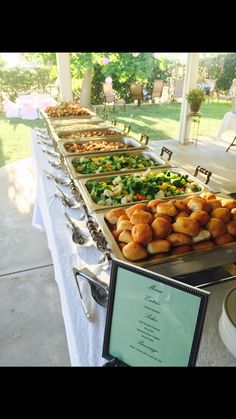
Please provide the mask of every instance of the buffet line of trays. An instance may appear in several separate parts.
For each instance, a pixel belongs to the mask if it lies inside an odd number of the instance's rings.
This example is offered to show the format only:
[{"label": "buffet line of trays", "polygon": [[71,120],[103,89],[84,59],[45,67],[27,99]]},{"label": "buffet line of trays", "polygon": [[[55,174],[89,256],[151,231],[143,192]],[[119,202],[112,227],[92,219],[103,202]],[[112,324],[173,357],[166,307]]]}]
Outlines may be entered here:
[{"label": "buffet line of trays", "polygon": [[[110,124],[86,108],[80,108],[75,115],[69,116],[65,104],[63,113],[51,108],[41,113],[46,123],[49,135],[54,147],[54,156],[58,156],[58,164],[67,171],[78,193],[77,197],[83,204],[99,225],[113,257],[139,265],[169,276],[175,276],[235,262],[236,250],[236,201],[227,197],[215,195],[207,185],[212,173],[198,166],[193,176],[182,168],[172,166],[171,162],[172,152],[164,147],[158,157],[148,145],[149,137],[143,133],[139,141],[128,134],[131,127],[125,125],[123,130],[116,128],[116,121]],[[205,183],[196,178],[199,171],[208,177]],[[169,159],[163,159],[166,152]]]}]

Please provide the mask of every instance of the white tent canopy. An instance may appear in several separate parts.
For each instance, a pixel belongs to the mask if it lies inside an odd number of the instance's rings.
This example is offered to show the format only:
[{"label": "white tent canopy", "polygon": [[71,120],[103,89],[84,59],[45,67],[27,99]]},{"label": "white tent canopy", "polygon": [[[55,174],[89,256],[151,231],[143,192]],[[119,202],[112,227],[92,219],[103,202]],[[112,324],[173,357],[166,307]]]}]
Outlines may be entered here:
[{"label": "white tent canopy", "polygon": [[[188,135],[187,129],[190,130],[190,124],[187,125],[187,115],[189,111],[189,104],[187,103],[186,96],[190,89],[194,88],[197,84],[198,72],[199,57],[199,53],[187,53],[187,59],[185,75],[183,93],[183,97],[181,109],[180,120],[179,132],[178,139],[179,143],[184,144]],[[67,101],[71,101],[73,97],[71,81],[70,62],[70,58],[69,53],[56,53],[58,70],[58,74],[60,94],[61,99]]]}]

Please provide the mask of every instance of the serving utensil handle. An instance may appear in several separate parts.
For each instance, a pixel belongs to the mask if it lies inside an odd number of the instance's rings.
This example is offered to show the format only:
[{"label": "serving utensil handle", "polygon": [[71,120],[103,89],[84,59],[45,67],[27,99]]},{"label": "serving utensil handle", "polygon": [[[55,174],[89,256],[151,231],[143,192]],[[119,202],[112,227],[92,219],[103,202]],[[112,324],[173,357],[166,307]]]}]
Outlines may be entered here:
[{"label": "serving utensil handle", "polygon": [[204,168],[199,165],[199,166],[196,167],[194,174],[194,175],[196,178],[199,172],[205,174],[207,177],[205,183],[206,184],[208,184],[210,180],[210,178],[212,174],[212,172],[207,170],[207,169]]},{"label": "serving utensil handle", "polygon": [[160,156],[163,156],[164,152],[168,154],[168,158],[167,161],[170,161],[172,156],[173,152],[164,146],[163,146],[161,150]]},{"label": "serving utensil handle", "polygon": [[150,137],[149,136],[145,134],[141,134],[140,142],[143,143],[145,144],[143,145],[147,145]]}]

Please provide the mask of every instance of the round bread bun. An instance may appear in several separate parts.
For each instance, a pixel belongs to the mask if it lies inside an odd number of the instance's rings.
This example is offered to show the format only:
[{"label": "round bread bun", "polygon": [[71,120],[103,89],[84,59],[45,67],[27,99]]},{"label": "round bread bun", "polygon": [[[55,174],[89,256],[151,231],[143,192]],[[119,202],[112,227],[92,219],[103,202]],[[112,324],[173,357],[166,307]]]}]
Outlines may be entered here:
[{"label": "round bread bun", "polygon": [[227,208],[226,208],[220,207],[222,208],[217,208],[212,211],[210,215],[211,215],[212,218],[218,218],[227,223],[230,219],[230,210]]},{"label": "round bread bun", "polygon": [[124,257],[131,261],[134,261],[146,258],[148,255],[148,253],[146,249],[139,243],[135,241],[132,241],[124,246],[123,246],[122,250]]},{"label": "round bread bun", "polygon": [[166,239],[172,244],[170,245],[174,246],[191,245],[192,243],[192,237],[189,236],[189,235],[182,233],[173,233],[166,237]]},{"label": "round bread bun", "polygon": [[234,220],[231,221],[226,224],[226,225],[228,233],[233,236],[236,237],[236,221]]},{"label": "round bread bun", "polygon": [[192,245],[192,248],[195,250],[201,250],[210,249],[215,247],[215,245],[212,241],[209,240],[207,241],[198,242],[198,243]]},{"label": "round bread bun", "polygon": [[227,231],[226,224],[221,220],[217,218],[211,218],[211,220],[206,224],[205,228],[210,231],[212,237],[215,238],[220,236],[226,233]]},{"label": "round bread bun", "polygon": [[130,221],[126,220],[123,220],[121,221],[117,224],[117,229],[118,233],[119,233],[124,230],[130,230],[131,232],[133,225]]},{"label": "round bread bun", "polygon": [[190,210],[193,211],[200,210],[204,211],[209,212],[211,211],[211,207],[208,202],[204,199],[200,197],[195,197],[190,200],[187,205]]},{"label": "round bread bun", "polygon": [[126,215],[121,215],[118,219],[117,224],[121,221],[125,220],[129,220],[129,217],[125,214]]},{"label": "round bread bun", "polygon": [[150,201],[149,200],[148,207],[154,215],[155,212],[156,214],[156,208],[159,203],[164,202],[165,202],[164,200],[160,199],[154,199]]},{"label": "round bread bun", "polygon": [[172,230],[172,224],[164,218],[160,216],[156,218],[155,219],[151,225],[151,227],[153,234],[153,238],[160,239],[164,238],[168,236]]},{"label": "round bread bun", "polygon": [[118,239],[119,241],[124,243],[128,243],[132,241],[133,241],[132,235],[130,231],[128,230],[123,230],[120,234],[118,233],[119,234]]},{"label": "round bread bun", "polygon": [[169,203],[170,202],[165,202],[157,205],[156,209],[156,213],[160,215],[167,215],[172,217],[176,216],[178,212],[174,205]]},{"label": "round bread bun", "polygon": [[182,211],[186,212],[188,216],[189,212],[189,210],[187,204],[182,201],[184,200],[180,199],[170,199],[172,200],[168,201],[170,203],[175,206],[175,207],[179,212]]},{"label": "round bread bun", "polygon": [[188,245],[181,245],[183,246],[179,246],[173,249],[171,253],[173,255],[175,255],[185,253],[192,251],[192,248]]},{"label": "round bread bun", "polygon": [[212,210],[217,209],[215,208],[220,208],[222,207],[221,200],[217,199],[212,199],[208,201],[209,205],[210,205]]},{"label": "round bread bun", "polygon": [[221,201],[222,205],[222,207],[225,207],[231,210],[231,209],[236,208],[236,200],[232,199],[224,199],[224,197]]},{"label": "round bread bun", "polygon": [[233,208],[231,211],[231,220],[235,220],[236,222],[236,208]]},{"label": "round bread bun", "polygon": [[133,225],[143,223],[147,224],[151,224],[153,221],[153,215],[150,213],[143,210],[136,210],[138,211],[134,211],[131,216],[130,221]]},{"label": "round bread bun", "polygon": [[150,254],[164,253],[169,252],[171,246],[169,241],[165,240],[161,240],[157,239],[156,240],[152,240],[147,246],[147,249]]},{"label": "round bread bun", "polygon": [[192,212],[189,217],[198,221],[201,226],[203,226],[209,222],[210,220],[210,215],[205,211],[197,210]]},{"label": "round bread bun", "polygon": [[146,212],[151,212],[147,205],[143,203],[137,203],[139,204],[135,204],[130,207],[126,209],[126,214],[129,218],[130,219],[134,211],[141,210],[148,211]]},{"label": "round bread bun", "polygon": [[211,237],[211,233],[207,230],[202,228],[197,236],[193,237],[192,241],[193,241],[194,244],[205,240],[209,240]]},{"label": "round bread bun", "polygon": [[165,215],[164,214],[160,215],[156,213],[155,215],[154,213],[154,219],[162,217],[160,218],[162,218],[166,219],[168,222],[172,224],[173,220],[173,218],[169,216]]},{"label": "round bread bun", "polygon": [[200,225],[197,220],[192,219],[189,217],[179,217],[172,225],[174,232],[183,233],[184,233],[192,237],[197,236],[199,233],[200,229]]},{"label": "round bread bun", "polygon": [[189,196],[183,199],[183,203],[187,205],[188,205],[188,203],[191,199],[196,197],[196,195],[193,195]]},{"label": "round bread bun", "polygon": [[234,238],[228,233],[227,233],[223,235],[214,239],[215,243],[218,245],[223,245],[234,241]]},{"label": "round bread bun", "polygon": [[138,242],[145,246],[146,245],[152,240],[152,230],[150,226],[147,224],[141,223],[133,226],[131,232],[133,240]]},{"label": "round bread bun", "polygon": [[118,218],[122,215],[126,215],[126,213],[124,209],[122,208],[116,208],[111,210],[106,213],[105,217],[108,221],[108,222],[112,224],[116,224],[118,220]]},{"label": "round bread bun", "polygon": [[181,211],[176,215],[175,220],[176,220],[180,217],[188,217],[189,215],[190,214],[184,211]]},{"label": "round bread bun", "polygon": [[214,200],[216,199],[216,195],[210,192],[202,192],[200,195],[201,198],[203,198],[208,201],[209,200]]},{"label": "round bread bun", "polygon": [[113,236],[117,241],[120,234],[117,230],[118,229],[114,229],[111,231]]}]

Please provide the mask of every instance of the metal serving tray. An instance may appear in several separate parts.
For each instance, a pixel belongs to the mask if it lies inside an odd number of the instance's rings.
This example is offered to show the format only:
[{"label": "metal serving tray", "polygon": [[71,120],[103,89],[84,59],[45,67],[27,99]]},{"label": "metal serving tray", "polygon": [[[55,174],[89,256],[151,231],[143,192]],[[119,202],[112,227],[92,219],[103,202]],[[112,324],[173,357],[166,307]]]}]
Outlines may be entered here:
[{"label": "metal serving tray", "polygon": [[[131,205],[131,203],[124,204],[110,205],[105,206],[97,204],[93,201],[85,185],[87,181],[91,180],[102,181],[106,181],[111,177],[110,173],[105,175],[101,176],[95,178],[88,175],[87,178],[79,179],[74,179],[75,186],[79,189],[87,206],[93,211],[103,210],[104,209],[108,210],[111,208],[120,207],[124,206],[127,207]],[[200,181],[190,174],[181,168],[177,167],[172,167],[170,168],[165,168],[164,170],[170,170],[173,172],[180,174],[188,175],[190,180],[196,183],[201,190],[197,192],[193,192],[179,196],[181,199],[191,195],[198,195],[205,190],[209,191],[205,184]],[[137,176],[138,175],[144,175],[146,172],[146,170],[136,172],[138,171],[127,171],[126,173],[121,174],[125,176],[133,175],[137,172]],[[151,172],[158,173],[163,172],[163,168],[157,169],[151,169]],[[132,202],[132,205],[139,203],[145,203],[149,200],[140,200]],[[167,200],[173,198],[177,198],[177,196],[170,196],[161,199]],[[116,175],[119,176],[119,174]]]},{"label": "metal serving tray", "polygon": [[[55,129],[53,130],[55,134],[55,140],[58,141],[64,140],[64,139],[68,141],[81,141],[81,139],[90,139],[92,140],[94,138],[98,139],[105,138],[100,136],[88,137],[83,137],[83,133],[89,131],[95,132],[98,131],[116,131],[118,135],[112,135],[111,137],[113,138],[117,136],[121,136],[124,135],[124,131],[121,130],[113,126],[109,123],[103,122],[104,123],[90,125],[80,124],[79,126],[75,125],[70,127],[66,126],[64,129],[60,127],[61,128]],[[65,138],[64,136],[70,134],[78,134],[82,135],[82,137],[77,139],[73,139]],[[109,134],[107,137],[110,138]]]},{"label": "metal serving tray", "polygon": [[58,122],[59,123],[62,121],[66,121],[71,122],[77,119],[77,120],[84,119],[89,119],[92,117],[97,116],[95,112],[93,112],[86,108],[83,108],[89,113],[85,115],[68,116],[56,117],[50,117],[45,111],[41,110],[40,111],[41,116],[46,120],[49,122],[52,122],[53,124]]},{"label": "metal serving tray", "polygon": [[64,146],[66,144],[71,143],[69,144],[77,143],[81,145],[81,144],[98,141],[96,142],[101,142],[105,141],[109,143],[116,142],[118,141],[131,146],[130,151],[133,150],[140,150],[145,148],[145,145],[140,142],[132,137],[128,137],[122,136],[118,137],[114,136],[116,137],[110,137],[96,138],[98,139],[93,138],[93,140],[89,139],[77,140],[61,140],[61,141],[57,143],[58,150],[60,154],[64,157],[71,156],[77,156],[83,154],[83,155],[100,154],[114,153],[126,151],[128,150],[127,148],[123,148],[119,150],[115,150],[99,151],[83,152],[85,153],[79,152],[75,153],[67,152]]},{"label": "metal serving tray", "polygon": [[[73,161],[78,159],[82,157],[92,158],[95,157],[102,157],[102,152],[100,153],[96,153],[88,155],[87,156],[85,152],[82,156],[69,156],[65,158],[65,163],[69,172],[70,175],[73,179],[76,178],[95,177],[101,176],[101,173],[97,174],[98,173],[88,174],[81,174],[77,172],[76,171],[73,165]],[[121,152],[126,155],[130,155],[141,156],[149,158],[152,158],[157,164],[155,165],[150,168],[154,169],[158,167],[166,167],[166,168],[171,166],[171,164],[166,162],[158,156],[152,151],[138,150],[134,151],[129,151]],[[133,169],[125,168],[118,171],[111,171],[105,174],[108,175],[116,175],[118,172],[124,174],[127,172],[137,172],[145,170],[146,169]]]},{"label": "metal serving tray", "polygon": [[[99,211],[95,212],[94,215],[99,224],[104,235],[105,236],[112,251],[113,256],[118,259],[135,265],[143,267],[166,276],[175,277],[179,275],[184,275],[189,273],[198,272],[204,270],[225,265],[231,263],[235,263],[236,259],[236,241],[223,245],[219,245],[212,249],[193,251],[185,254],[165,256],[164,257],[156,256],[151,256],[144,260],[133,262],[125,258],[123,254],[111,232],[105,219],[105,214],[109,211],[108,210]],[[124,206],[120,206],[120,208],[128,208]]]}]

